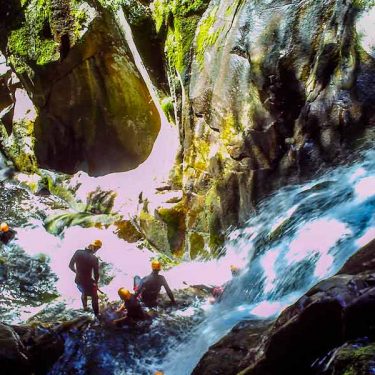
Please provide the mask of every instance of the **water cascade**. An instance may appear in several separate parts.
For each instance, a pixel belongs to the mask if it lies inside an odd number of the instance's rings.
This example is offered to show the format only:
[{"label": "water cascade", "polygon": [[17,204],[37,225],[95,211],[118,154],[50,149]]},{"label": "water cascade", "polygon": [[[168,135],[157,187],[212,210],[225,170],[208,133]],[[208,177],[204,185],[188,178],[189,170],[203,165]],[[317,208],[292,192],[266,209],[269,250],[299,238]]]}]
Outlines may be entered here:
[{"label": "water cascade", "polygon": [[245,319],[263,319],[276,317],[284,308],[293,303],[310,288],[321,280],[334,274],[353,253],[375,237],[375,151],[371,150],[363,154],[356,163],[348,167],[341,167],[328,173],[316,180],[303,185],[284,188],[262,204],[257,215],[249,220],[245,227],[231,232],[225,249],[230,255],[234,251],[248,256],[248,263],[240,275],[231,282],[225,292],[222,302],[214,306],[203,321],[189,334],[189,339],[178,347],[172,349],[163,362],[162,367],[167,375],[177,374],[182,375],[190,374],[202,355],[238,322]]}]

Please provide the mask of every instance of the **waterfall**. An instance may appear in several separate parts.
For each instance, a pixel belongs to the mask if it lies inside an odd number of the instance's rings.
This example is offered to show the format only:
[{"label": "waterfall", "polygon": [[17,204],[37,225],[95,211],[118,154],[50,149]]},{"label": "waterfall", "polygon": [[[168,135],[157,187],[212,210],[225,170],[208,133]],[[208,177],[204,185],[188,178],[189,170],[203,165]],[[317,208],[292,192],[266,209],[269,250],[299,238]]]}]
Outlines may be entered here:
[{"label": "waterfall", "polygon": [[231,232],[226,247],[228,253],[236,252],[248,255],[248,263],[240,275],[227,285],[222,302],[213,307],[204,320],[189,335],[189,339],[177,347],[172,348],[161,365],[166,375],[189,375],[204,353],[237,323],[242,320],[276,318],[284,308],[293,303],[310,288],[321,280],[334,274],[352,254],[375,237],[375,151],[371,150],[364,153],[350,166],[338,168],[327,173],[317,180],[298,186],[287,187],[276,193],[259,207],[259,213],[248,221],[245,227]]}]

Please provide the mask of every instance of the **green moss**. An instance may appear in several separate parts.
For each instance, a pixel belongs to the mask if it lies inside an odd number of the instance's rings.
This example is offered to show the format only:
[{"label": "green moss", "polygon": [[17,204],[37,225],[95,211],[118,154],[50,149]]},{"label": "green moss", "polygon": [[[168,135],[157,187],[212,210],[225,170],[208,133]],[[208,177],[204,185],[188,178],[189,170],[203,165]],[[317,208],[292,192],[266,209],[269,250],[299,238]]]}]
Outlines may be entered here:
[{"label": "green moss", "polygon": [[121,6],[128,1],[124,0],[98,0],[99,2],[104,8],[111,9],[116,12],[119,8]]},{"label": "green moss", "polygon": [[157,210],[157,214],[164,223],[167,224],[167,230],[168,240],[172,253],[178,256],[182,256],[184,253],[184,249],[186,226],[185,222],[186,216],[186,209],[184,205],[186,203],[182,202],[171,208],[160,208]]},{"label": "green moss", "polygon": [[101,227],[104,225],[110,225],[114,223],[120,219],[119,215],[110,214],[96,215],[92,215],[91,213],[81,212],[71,212],[63,214],[51,216],[46,219],[44,223],[45,227],[50,233],[55,234],[59,234],[67,227],[76,226],[80,226],[85,228],[94,227]]},{"label": "green moss", "polygon": [[203,68],[204,58],[204,54],[207,48],[215,44],[223,30],[223,26],[217,29],[215,31],[213,27],[216,20],[216,15],[218,8],[217,6],[212,9],[210,13],[200,24],[197,32],[196,43],[196,58],[199,65]]},{"label": "green moss", "polygon": [[169,122],[175,122],[174,117],[174,105],[172,97],[168,96],[169,97],[164,97],[161,101],[161,106],[163,111],[167,117]]},{"label": "green moss", "polygon": [[334,368],[338,370],[337,372],[344,375],[365,375],[369,374],[372,366],[375,353],[375,345],[373,343],[363,347],[360,347],[349,345],[340,349],[337,354],[333,364]]},{"label": "green moss", "polygon": [[190,257],[191,259],[195,259],[203,253],[205,248],[205,241],[202,235],[201,235],[197,233],[191,233],[189,237]]},{"label": "green moss", "polygon": [[233,14],[239,4],[241,0],[236,0],[234,1],[233,2],[233,3],[229,5],[225,12],[225,16],[227,16],[227,17]]},{"label": "green moss", "polygon": [[353,7],[358,9],[360,10],[364,10],[369,9],[375,6],[375,0],[353,0],[353,4],[352,2]]},{"label": "green moss", "polygon": [[177,70],[181,75],[184,73],[189,61],[191,47],[194,39],[196,28],[201,16],[207,7],[209,2],[208,0],[155,0],[153,3],[153,17],[155,21],[157,31],[160,32],[166,30],[165,52],[167,56],[168,64]]},{"label": "green moss", "polygon": [[27,4],[24,15],[25,20],[20,28],[11,31],[8,40],[7,44],[10,62],[18,73],[28,72],[30,61],[35,61],[37,65],[43,65],[52,61],[56,61],[59,57],[58,49],[58,45],[53,38],[48,32],[50,19],[50,0],[32,0]]}]

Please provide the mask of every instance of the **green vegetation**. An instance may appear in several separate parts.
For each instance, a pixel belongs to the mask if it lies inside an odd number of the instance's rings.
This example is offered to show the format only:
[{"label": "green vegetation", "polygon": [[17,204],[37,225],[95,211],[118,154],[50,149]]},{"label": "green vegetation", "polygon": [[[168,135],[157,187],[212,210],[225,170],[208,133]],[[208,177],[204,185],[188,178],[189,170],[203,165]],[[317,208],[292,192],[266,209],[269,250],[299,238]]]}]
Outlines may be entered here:
[{"label": "green vegetation", "polygon": [[35,61],[37,65],[43,65],[51,61],[55,61],[59,58],[58,45],[53,39],[50,24],[50,18],[51,14],[50,5],[50,0],[33,0],[27,3],[23,2],[26,6],[24,13],[25,20],[20,28],[11,31],[8,40],[9,61],[18,73],[28,72],[30,70],[29,65],[29,61]]},{"label": "green vegetation", "polygon": [[215,30],[213,27],[215,23],[216,19],[216,14],[219,7],[214,7],[211,11],[207,18],[202,21],[198,29],[196,41],[196,58],[200,66],[203,67],[204,59],[204,53],[207,48],[215,44],[223,30],[223,26]]},{"label": "green vegetation", "polygon": [[353,0],[353,7],[358,8],[356,9],[364,10],[369,9],[375,6],[375,0]]},{"label": "green vegetation", "polygon": [[118,10],[119,7],[128,2],[127,0],[98,0],[101,5],[105,8],[111,9],[114,11]]},{"label": "green vegetation", "polygon": [[172,123],[172,122],[176,121],[174,119],[174,105],[172,97],[168,96],[169,97],[164,97],[161,101],[161,107],[163,111],[167,117],[168,121]]},{"label": "green vegetation", "polygon": [[7,44],[9,62],[18,73],[25,73],[32,74],[31,66],[35,63],[40,66],[56,61],[60,58],[59,46],[62,33],[69,35],[71,46],[79,38],[80,32],[86,25],[88,18],[85,10],[81,6],[83,1],[75,0],[65,3],[65,10],[66,14],[52,13],[51,6],[51,0],[23,0],[21,4],[23,7],[23,17],[22,22],[15,24],[9,32]]},{"label": "green vegetation", "polygon": [[196,29],[201,16],[204,12],[208,5],[209,1],[205,0],[155,0],[153,3],[153,15],[156,25],[157,32],[166,32],[165,50],[169,65],[175,68],[182,76],[189,61],[190,51],[194,38]]},{"label": "green vegetation", "polygon": [[357,347],[351,346],[345,347],[339,350],[338,354],[335,360],[337,368],[341,369],[341,374],[346,375],[362,375],[369,374],[372,366],[373,359],[375,354],[375,345],[373,343],[363,347]]}]

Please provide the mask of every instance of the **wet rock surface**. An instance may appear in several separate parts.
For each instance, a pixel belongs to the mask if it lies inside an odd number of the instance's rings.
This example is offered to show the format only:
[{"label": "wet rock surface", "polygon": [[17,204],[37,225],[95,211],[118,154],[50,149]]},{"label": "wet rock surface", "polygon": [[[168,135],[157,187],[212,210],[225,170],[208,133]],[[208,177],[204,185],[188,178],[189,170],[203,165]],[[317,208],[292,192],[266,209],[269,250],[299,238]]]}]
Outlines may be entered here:
[{"label": "wet rock surface", "polygon": [[216,233],[222,233],[228,226],[242,224],[260,200],[274,190],[288,182],[298,182],[306,176],[340,158],[351,143],[365,128],[374,126],[374,93],[371,84],[363,84],[374,81],[375,59],[357,43],[356,23],[362,13],[358,1],[297,1],[211,1],[196,30],[185,87],[186,96],[181,125],[183,129],[184,190],[188,198],[187,230],[201,235],[206,243],[221,242]]},{"label": "wet rock surface", "polygon": [[[373,368],[371,355],[375,334],[375,269],[372,264],[375,249],[373,241],[348,260],[340,272],[335,276],[321,282],[309,291],[293,305],[283,311],[279,318],[267,329],[259,330],[251,323],[243,323],[209,350],[195,369],[193,374],[227,374],[228,368],[231,374],[298,374],[341,374],[344,367],[357,369],[355,373],[363,374],[366,368]],[[325,372],[315,366],[319,359],[333,355],[333,350],[337,351],[329,371]],[[224,355],[243,342],[247,343],[246,349],[237,350],[235,356]],[[356,351],[355,341],[365,337],[366,342],[360,345],[364,349]],[[221,357],[222,361],[218,367],[217,358]]]},{"label": "wet rock surface", "polygon": [[0,324],[0,339],[1,343],[0,362],[5,373],[25,374],[47,374],[54,362],[63,354],[64,350],[65,336],[68,331],[80,331],[90,323],[90,318],[81,317],[74,320],[60,324],[51,324],[47,325],[37,324],[33,326],[22,325],[16,326],[11,326]]}]

